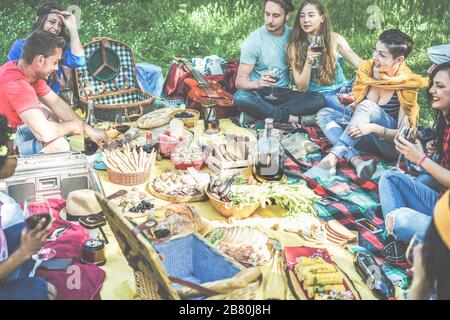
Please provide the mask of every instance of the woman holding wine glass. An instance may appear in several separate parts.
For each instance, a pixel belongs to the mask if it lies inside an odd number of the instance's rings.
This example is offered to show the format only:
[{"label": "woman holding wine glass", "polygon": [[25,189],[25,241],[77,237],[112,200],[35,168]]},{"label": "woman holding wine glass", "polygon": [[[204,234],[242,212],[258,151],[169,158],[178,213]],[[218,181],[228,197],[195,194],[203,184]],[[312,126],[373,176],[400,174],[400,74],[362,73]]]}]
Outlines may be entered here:
[{"label": "woman holding wine glass", "polygon": [[399,240],[408,242],[414,234],[418,234],[422,239],[432,219],[433,210],[440,196],[446,190],[450,188],[450,61],[436,67],[430,77],[429,98],[433,109],[438,110],[438,131],[436,145],[438,149],[439,158],[438,162],[433,161],[424,150],[420,141],[410,142],[403,137],[399,137],[395,143],[396,148],[405,158],[421,167],[443,185],[440,193],[422,183],[412,176],[396,171],[386,171],[381,178],[379,184],[381,206],[388,234]]},{"label": "woman holding wine glass", "polygon": [[405,60],[412,51],[413,41],[409,36],[397,29],[383,31],[376,44],[372,59],[363,62],[358,69],[352,91],[355,97],[351,115],[346,115],[332,108],[325,108],[319,111],[317,118],[317,123],[333,146],[329,154],[323,158],[319,164],[304,174],[311,178],[326,178],[335,175],[338,160],[344,158],[353,165],[358,176],[364,180],[370,180],[377,168],[377,162],[373,159],[366,161],[362,159],[360,152],[376,155],[388,161],[397,161],[398,153],[393,142],[398,133],[404,115],[412,127],[416,126],[419,109],[417,101],[418,90],[428,86],[427,79],[413,73],[407,66]]},{"label": "woman holding wine glass", "polygon": [[344,74],[342,63],[342,56],[357,69],[363,60],[352,50],[344,37],[332,31],[331,21],[324,5],[319,0],[306,0],[300,6],[290,38],[289,43],[287,48],[288,58],[293,74],[296,86],[299,91],[304,91],[322,93],[325,97],[327,102],[327,106],[340,111],[344,111],[341,104],[338,100],[337,96],[348,84]]},{"label": "woman holding wine glass", "polygon": [[[24,222],[20,222],[3,229],[2,225],[5,220],[0,218],[0,300],[5,300],[9,299],[18,300],[22,299],[31,300],[52,300],[56,298],[56,289],[52,284],[47,282],[42,277],[30,278],[29,274],[33,267],[34,261],[30,259],[32,255],[41,249],[45,242],[52,224],[50,223],[45,227],[45,219],[41,219],[33,229],[26,227]],[[0,116],[0,179],[8,178],[14,174],[17,163],[17,159],[13,145],[14,135],[12,129],[8,126],[6,117]],[[6,205],[4,200],[7,196],[2,193],[2,202],[0,202],[0,215],[5,214]],[[17,216],[22,213],[16,212]]]}]

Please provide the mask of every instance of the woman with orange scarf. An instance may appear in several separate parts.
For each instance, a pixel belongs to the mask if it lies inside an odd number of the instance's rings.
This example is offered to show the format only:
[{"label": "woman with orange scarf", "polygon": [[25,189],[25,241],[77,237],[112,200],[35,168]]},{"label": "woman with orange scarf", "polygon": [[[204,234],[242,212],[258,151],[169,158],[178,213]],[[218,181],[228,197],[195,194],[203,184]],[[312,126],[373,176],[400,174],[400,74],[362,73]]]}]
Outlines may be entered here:
[{"label": "woman with orange scarf", "polygon": [[412,126],[416,125],[419,108],[417,101],[417,90],[426,87],[428,83],[426,79],[414,74],[406,65],[405,60],[412,51],[413,41],[409,36],[397,29],[384,31],[380,36],[373,55],[373,60],[364,61],[359,67],[353,89],[353,95],[355,96],[354,111],[351,117],[341,112],[330,108],[322,109],[317,116],[317,123],[334,146],[329,154],[315,167],[308,171],[305,175],[311,178],[335,176],[337,160],[345,157],[356,169],[358,176],[368,181],[376,170],[376,160],[363,161],[358,151],[362,151],[371,154],[379,155],[386,159],[391,161],[396,159],[398,155],[393,142],[399,128],[403,122],[409,122]]}]

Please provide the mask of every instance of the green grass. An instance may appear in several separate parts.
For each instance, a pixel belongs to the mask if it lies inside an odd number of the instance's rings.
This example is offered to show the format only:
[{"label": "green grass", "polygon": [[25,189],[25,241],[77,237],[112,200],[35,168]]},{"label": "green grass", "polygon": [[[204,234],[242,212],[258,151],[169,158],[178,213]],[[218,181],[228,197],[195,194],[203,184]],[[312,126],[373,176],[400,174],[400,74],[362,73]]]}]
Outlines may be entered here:
[{"label": "green grass", "polygon": [[[108,36],[128,43],[133,47],[138,61],[145,61],[160,65],[166,73],[174,56],[199,57],[215,54],[228,59],[239,59],[239,45],[248,34],[263,24],[262,0],[174,0],[156,1],[134,0],[115,2],[97,0],[65,1],[61,4],[65,7],[75,3],[82,9],[80,34],[83,44],[98,36]],[[415,41],[415,48],[408,60],[408,65],[417,73],[424,75],[430,63],[426,51],[429,46],[450,42],[450,13],[447,0],[323,0],[329,10],[335,31],[343,35],[348,41],[353,49],[364,59],[370,58],[373,47],[381,30],[370,31],[365,25],[368,18],[367,8],[375,3],[381,10],[382,29],[399,28],[413,37]],[[0,40],[0,61],[4,61],[11,45],[16,39],[25,37],[30,31],[34,17],[35,9],[42,1],[32,1],[18,0],[13,6],[3,0],[0,4],[0,29],[2,33]],[[428,106],[423,89],[419,97],[422,124],[429,125],[434,121],[434,114]],[[353,71],[347,64],[346,73],[350,78]],[[300,1],[293,1],[297,7]]]}]

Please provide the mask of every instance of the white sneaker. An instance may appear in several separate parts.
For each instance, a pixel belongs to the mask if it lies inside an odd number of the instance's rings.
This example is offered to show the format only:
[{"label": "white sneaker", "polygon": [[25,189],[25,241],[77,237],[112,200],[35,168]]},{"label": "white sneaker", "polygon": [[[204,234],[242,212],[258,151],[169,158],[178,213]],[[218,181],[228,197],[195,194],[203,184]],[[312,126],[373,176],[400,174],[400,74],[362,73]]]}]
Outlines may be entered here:
[{"label": "white sneaker", "polygon": [[357,174],[361,179],[366,180],[370,180],[377,169],[377,161],[373,159],[370,160],[366,161],[365,161],[359,164],[356,168]]}]

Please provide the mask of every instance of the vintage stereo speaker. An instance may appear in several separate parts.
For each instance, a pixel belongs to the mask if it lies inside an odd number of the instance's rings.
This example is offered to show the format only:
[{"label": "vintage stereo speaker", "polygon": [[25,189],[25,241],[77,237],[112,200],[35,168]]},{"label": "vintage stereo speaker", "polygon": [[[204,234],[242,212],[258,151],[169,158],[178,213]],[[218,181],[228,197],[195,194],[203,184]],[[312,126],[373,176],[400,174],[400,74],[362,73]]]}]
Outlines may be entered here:
[{"label": "vintage stereo speaker", "polygon": [[5,181],[5,190],[7,194],[21,204],[25,201],[27,197],[34,195],[41,195],[47,198],[66,199],[69,193],[75,190],[90,188],[90,172],[88,163],[85,155],[80,153],[66,152],[67,153],[45,154],[18,158],[18,163],[15,175]]}]

